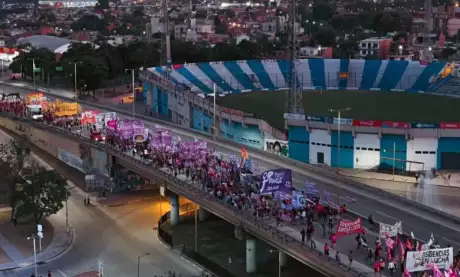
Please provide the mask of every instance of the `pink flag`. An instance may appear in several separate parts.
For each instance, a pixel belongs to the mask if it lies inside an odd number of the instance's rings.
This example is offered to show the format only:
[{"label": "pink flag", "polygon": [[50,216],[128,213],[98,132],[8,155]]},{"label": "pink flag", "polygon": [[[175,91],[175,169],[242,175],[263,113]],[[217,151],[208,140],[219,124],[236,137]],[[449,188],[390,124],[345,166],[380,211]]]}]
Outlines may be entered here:
[{"label": "pink flag", "polygon": [[443,273],[439,270],[438,266],[434,263],[430,263],[428,266],[433,272],[433,277],[443,277]]},{"label": "pink flag", "polygon": [[390,250],[392,249],[394,244],[394,240],[390,237],[387,235],[385,242],[387,249]]},{"label": "pink flag", "polygon": [[402,276],[407,277],[411,277],[411,274],[406,270],[408,269],[404,269],[404,275]]}]

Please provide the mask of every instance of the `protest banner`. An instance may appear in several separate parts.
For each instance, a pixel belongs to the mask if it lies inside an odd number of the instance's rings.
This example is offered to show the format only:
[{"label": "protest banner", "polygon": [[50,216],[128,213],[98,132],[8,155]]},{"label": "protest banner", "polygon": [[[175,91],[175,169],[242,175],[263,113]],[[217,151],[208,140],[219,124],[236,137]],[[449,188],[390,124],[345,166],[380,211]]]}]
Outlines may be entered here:
[{"label": "protest banner", "polygon": [[292,190],[292,174],[290,169],[274,169],[276,170],[271,170],[263,172],[261,178],[261,182],[260,193],[261,195],[274,193],[280,191],[291,194]]},{"label": "protest banner", "polygon": [[399,222],[397,222],[393,225],[382,223],[380,223],[379,232],[380,238],[386,238],[387,235],[391,237],[395,237],[399,234],[402,234],[402,224],[399,220]]},{"label": "protest banner", "polygon": [[341,236],[355,234],[362,232],[363,227],[361,218],[356,219],[358,220],[352,221],[344,220],[340,220],[337,226],[336,234],[337,236]]},{"label": "protest banner", "polygon": [[406,263],[406,268],[408,272],[426,271],[430,269],[429,265],[433,263],[440,269],[448,269],[453,263],[453,248],[451,247],[449,248],[445,248],[431,249],[423,251],[411,251],[407,252]]}]

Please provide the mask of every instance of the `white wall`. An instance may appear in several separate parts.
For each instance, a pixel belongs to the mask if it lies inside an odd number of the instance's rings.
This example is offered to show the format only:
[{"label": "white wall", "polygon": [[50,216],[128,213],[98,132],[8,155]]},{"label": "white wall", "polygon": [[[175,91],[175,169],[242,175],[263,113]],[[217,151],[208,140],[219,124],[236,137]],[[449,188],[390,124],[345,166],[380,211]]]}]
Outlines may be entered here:
[{"label": "white wall", "polygon": [[310,133],[310,161],[311,164],[318,164],[317,157],[317,153],[324,152],[324,164],[331,165],[331,137],[327,130],[312,129]]},{"label": "white wall", "polygon": [[415,161],[424,163],[424,165],[421,164],[407,163],[406,170],[410,171],[429,170],[437,167],[437,160],[438,138],[415,138],[408,141],[407,144],[407,161]]},{"label": "white wall", "polygon": [[357,133],[354,142],[354,168],[368,169],[373,168],[379,165],[380,161],[380,139],[377,134],[369,134]]}]

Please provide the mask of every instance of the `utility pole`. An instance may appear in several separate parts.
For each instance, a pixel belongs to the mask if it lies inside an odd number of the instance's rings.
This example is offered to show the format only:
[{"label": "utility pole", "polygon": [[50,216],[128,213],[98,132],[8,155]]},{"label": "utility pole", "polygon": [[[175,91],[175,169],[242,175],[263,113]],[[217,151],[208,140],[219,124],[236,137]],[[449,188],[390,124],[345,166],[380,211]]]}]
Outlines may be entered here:
[{"label": "utility pole", "polygon": [[297,41],[296,23],[297,15],[297,0],[291,0],[290,28],[290,70],[288,80],[289,85],[289,89],[286,93],[286,107],[285,109],[287,114],[304,114],[302,95],[302,84],[298,84],[297,75],[296,65],[298,56]]}]

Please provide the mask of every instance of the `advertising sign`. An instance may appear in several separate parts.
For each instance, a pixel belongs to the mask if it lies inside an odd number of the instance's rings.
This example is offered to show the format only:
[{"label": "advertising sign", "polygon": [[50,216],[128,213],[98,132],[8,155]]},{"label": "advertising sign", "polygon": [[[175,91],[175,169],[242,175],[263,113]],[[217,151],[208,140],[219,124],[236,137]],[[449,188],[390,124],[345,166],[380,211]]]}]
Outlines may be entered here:
[{"label": "advertising sign", "polygon": [[60,102],[56,102],[55,105],[55,116],[59,117],[68,116],[73,116],[77,114],[78,114],[79,106],[77,103]]},{"label": "advertising sign", "polygon": [[329,123],[337,125],[340,121],[340,125],[343,125],[352,126],[353,122],[353,119],[343,118],[328,118]]},{"label": "advertising sign", "polygon": [[291,120],[305,120],[305,115],[299,114],[293,114],[285,113],[284,115],[284,119]]},{"label": "advertising sign", "polygon": [[411,124],[409,122],[405,122],[387,121],[383,121],[382,123],[382,127],[385,128],[411,128]]},{"label": "advertising sign", "polygon": [[460,123],[446,123],[444,122],[439,124],[441,129],[460,129]]},{"label": "advertising sign", "polygon": [[314,116],[306,115],[306,120],[316,122],[328,123],[329,122],[329,118],[328,117],[318,116]]},{"label": "advertising sign", "polygon": [[271,170],[263,172],[261,176],[260,187],[260,194],[270,194],[276,192],[292,193],[292,173],[290,169],[274,169],[276,170]]},{"label": "advertising sign", "polygon": [[361,218],[356,219],[358,220],[352,221],[344,220],[340,220],[337,226],[336,235],[339,236],[349,235],[356,234],[362,232],[363,227]]},{"label": "advertising sign", "polygon": [[439,124],[423,123],[411,123],[411,128],[428,129],[434,129],[439,128]]},{"label": "advertising sign", "polygon": [[81,116],[81,124],[85,125],[88,124],[95,124],[96,122],[96,115],[99,113],[96,111],[85,111],[87,112],[83,112]]},{"label": "advertising sign", "polygon": [[136,143],[141,143],[146,141],[148,137],[149,131],[148,133],[148,129],[144,129],[143,132],[140,132],[138,131],[133,134],[133,141]]},{"label": "advertising sign", "polygon": [[399,222],[397,222],[393,225],[381,223],[380,224],[379,230],[380,238],[386,238],[387,234],[390,237],[395,237],[399,234],[402,234],[402,224],[399,220]]},{"label": "advertising sign", "polygon": [[370,127],[381,127],[382,125],[382,121],[368,120],[353,120],[353,126]]},{"label": "advertising sign", "polygon": [[283,156],[288,157],[288,141],[279,140],[273,139],[264,139],[264,150],[268,152]]},{"label": "advertising sign", "polygon": [[452,247],[448,248],[431,249],[423,251],[408,251],[406,259],[406,268],[408,272],[425,271],[430,270],[429,264],[436,264],[439,269],[448,269],[453,263],[453,248]]}]

